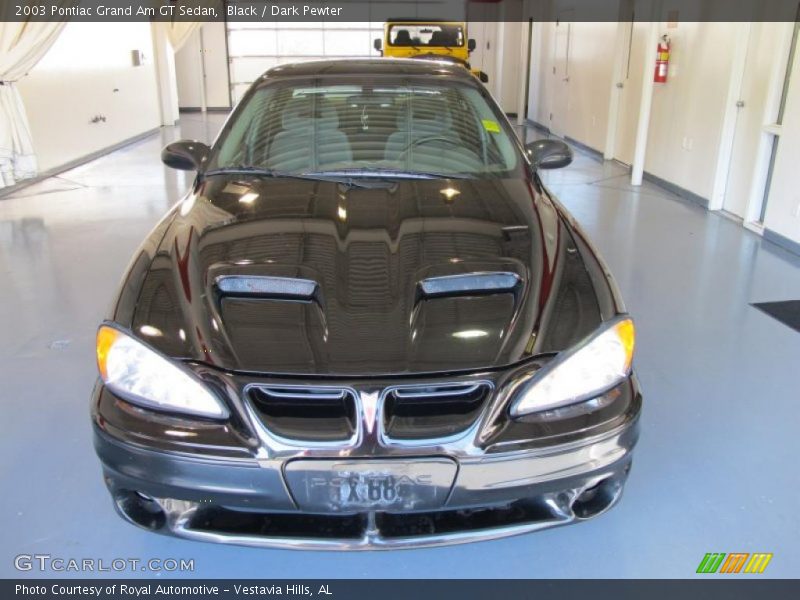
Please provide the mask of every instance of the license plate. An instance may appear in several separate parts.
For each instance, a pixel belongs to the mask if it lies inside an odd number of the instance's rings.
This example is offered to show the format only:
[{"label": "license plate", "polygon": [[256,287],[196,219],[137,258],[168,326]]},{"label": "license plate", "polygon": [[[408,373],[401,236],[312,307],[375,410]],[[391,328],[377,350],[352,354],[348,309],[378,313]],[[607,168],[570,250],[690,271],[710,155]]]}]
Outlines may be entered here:
[{"label": "license plate", "polygon": [[430,478],[425,478],[421,483],[397,479],[394,475],[383,473],[354,473],[342,473],[327,480],[323,479],[319,482],[324,486],[330,486],[330,496],[342,507],[359,507],[389,506],[404,499],[413,494],[415,485],[427,485]]},{"label": "license plate", "polygon": [[386,460],[358,461],[302,460],[289,463],[286,468],[287,482],[293,496],[301,509],[310,511],[339,512],[366,510],[425,510],[443,506],[452,485],[456,470],[455,463],[448,459],[420,459],[416,461],[392,461]]}]

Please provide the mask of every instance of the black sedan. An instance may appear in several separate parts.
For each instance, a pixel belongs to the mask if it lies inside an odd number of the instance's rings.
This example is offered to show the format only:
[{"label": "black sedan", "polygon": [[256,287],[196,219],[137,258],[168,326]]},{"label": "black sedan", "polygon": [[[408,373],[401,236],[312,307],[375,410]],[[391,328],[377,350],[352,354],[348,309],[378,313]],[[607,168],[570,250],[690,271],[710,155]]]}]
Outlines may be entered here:
[{"label": "black sedan", "polygon": [[537,171],[569,165],[573,155],[562,141],[542,140],[523,147],[500,109],[477,79],[460,66],[440,62],[382,59],[309,63],[276,67],[259,78],[239,103],[211,148],[194,140],[168,144],[161,156],[168,166],[198,172],[191,189],[154,229],[133,258],[113,307],[97,334],[98,381],[91,400],[95,445],[113,501],[121,516],[140,527],[193,539],[260,546],[343,549],[391,548],[445,544],[506,536],[591,518],[617,503],[630,468],[642,399],[632,368],[634,328],[605,265],[576,222],[542,184]]}]

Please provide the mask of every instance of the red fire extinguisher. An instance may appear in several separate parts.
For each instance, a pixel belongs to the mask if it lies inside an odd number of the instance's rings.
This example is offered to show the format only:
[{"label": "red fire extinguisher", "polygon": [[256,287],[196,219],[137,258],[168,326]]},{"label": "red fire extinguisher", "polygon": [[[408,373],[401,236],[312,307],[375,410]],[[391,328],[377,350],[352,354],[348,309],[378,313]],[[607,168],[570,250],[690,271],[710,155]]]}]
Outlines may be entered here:
[{"label": "red fire extinguisher", "polygon": [[655,67],[654,80],[655,83],[666,83],[667,81],[668,70],[670,54],[670,41],[667,35],[663,35],[657,47],[657,54]]}]

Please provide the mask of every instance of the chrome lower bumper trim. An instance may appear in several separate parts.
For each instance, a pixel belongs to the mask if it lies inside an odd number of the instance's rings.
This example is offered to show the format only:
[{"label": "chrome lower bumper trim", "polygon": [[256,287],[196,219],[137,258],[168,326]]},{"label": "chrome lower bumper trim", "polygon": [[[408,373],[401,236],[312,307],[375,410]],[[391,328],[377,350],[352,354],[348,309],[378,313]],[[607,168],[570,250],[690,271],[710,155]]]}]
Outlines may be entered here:
[{"label": "chrome lower bumper trim", "polygon": [[[172,535],[191,540],[263,548],[303,550],[346,550],[350,551],[369,550],[392,550],[446,546],[501,539],[586,520],[575,513],[569,505],[580,495],[580,490],[573,490],[569,498],[559,498],[559,494],[550,494],[547,502],[552,510],[550,518],[533,522],[438,534],[401,537],[385,537],[375,529],[368,529],[361,538],[330,539],[293,537],[274,537],[249,534],[224,533],[194,529],[190,525],[196,505],[171,514],[167,517],[167,528]],[[622,495],[623,484],[615,484],[613,494],[601,510],[591,516],[593,518],[611,509],[619,500]],[[596,485],[596,480],[590,480],[582,489],[588,489]],[[170,501],[158,501],[169,505]]]},{"label": "chrome lower bumper trim", "polygon": [[[378,528],[374,512],[368,515],[367,525],[362,536],[346,538],[320,538],[297,536],[276,536],[212,531],[195,528],[192,523],[202,507],[200,503],[170,499],[154,499],[165,513],[166,519],[162,532],[192,540],[263,548],[350,551],[423,548],[492,540],[513,536],[564,525],[596,517],[611,509],[621,497],[629,465],[627,459],[610,469],[604,470],[580,481],[577,487],[539,494],[538,500],[545,510],[544,517],[533,521],[449,532],[406,536],[386,536]],[[601,489],[602,498],[590,515],[578,507],[585,491]]]},{"label": "chrome lower bumper trim", "polygon": [[[358,522],[334,521],[348,515],[335,514],[323,504],[313,503],[300,510],[285,486],[282,472],[287,463],[278,460],[256,461],[248,465],[223,465],[122,446],[100,434],[97,438],[109,487],[120,515],[140,527],[192,540],[270,548],[330,550],[373,550],[440,546],[508,537],[585,520],[604,513],[619,501],[639,429],[635,420],[614,431],[573,444],[458,458],[458,470],[448,497],[438,508],[431,506],[428,512],[380,512],[356,511],[349,516]],[[320,520],[321,526],[292,522],[299,517]],[[147,478],[143,478],[141,468],[131,473],[130,465],[148,465]],[[197,489],[209,491],[201,495]]]},{"label": "chrome lower bumper trim", "polygon": [[192,540],[264,548],[334,551],[357,551],[422,548],[462,544],[479,541],[486,541],[519,535],[571,523],[577,520],[575,517],[543,522],[493,528],[483,530],[414,537],[385,538],[379,535],[366,535],[359,539],[329,539],[268,537],[264,536],[224,534],[186,529],[179,526],[172,530],[176,536]]}]

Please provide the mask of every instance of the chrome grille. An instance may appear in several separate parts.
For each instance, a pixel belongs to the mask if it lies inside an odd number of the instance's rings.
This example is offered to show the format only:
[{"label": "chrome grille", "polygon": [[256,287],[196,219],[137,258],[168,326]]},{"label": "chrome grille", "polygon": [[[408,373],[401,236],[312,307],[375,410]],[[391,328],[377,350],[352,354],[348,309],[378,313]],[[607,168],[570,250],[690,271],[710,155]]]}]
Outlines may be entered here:
[{"label": "chrome grille", "polygon": [[386,394],[383,407],[383,428],[387,437],[396,440],[418,440],[449,437],[466,431],[475,422],[490,395],[491,387],[487,382],[412,386],[391,388]]},{"label": "chrome grille", "polygon": [[264,425],[274,434],[287,439],[323,442],[347,441],[353,437],[357,429],[357,421],[356,400],[352,391],[345,388],[285,386],[256,386],[249,389],[248,393],[252,406]]}]

